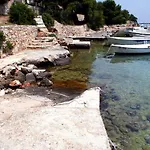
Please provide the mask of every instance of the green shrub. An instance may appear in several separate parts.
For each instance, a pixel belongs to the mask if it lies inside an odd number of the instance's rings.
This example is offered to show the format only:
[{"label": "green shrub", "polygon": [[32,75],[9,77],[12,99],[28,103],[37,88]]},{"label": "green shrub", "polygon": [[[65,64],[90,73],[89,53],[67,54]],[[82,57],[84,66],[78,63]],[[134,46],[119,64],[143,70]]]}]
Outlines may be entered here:
[{"label": "green shrub", "polygon": [[24,4],[19,2],[14,2],[10,9],[9,15],[10,19],[10,22],[15,23],[21,25],[35,25],[36,23],[34,19],[34,11],[33,13],[32,9],[28,8],[27,5]]},{"label": "green shrub", "polygon": [[43,13],[42,16],[43,21],[48,29],[48,27],[50,27],[54,26],[54,20],[51,16],[51,15],[47,13]]},{"label": "green shrub", "polygon": [[12,44],[10,41],[6,41],[5,45],[3,49],[3,53],[12,54],[13,45]]},{"label": "green shrub", "polygon": [[94,30],[99,30],[99,28],[103,26],[104,22],[103,15],[102,11],[99,11],[95,10],[95,12],[94,10],[90,16],[89,14],[89,19],[87,24],[89,28],[93,29]]},{"label": "green shrub", "polygon": [[53,37],[57,38],[56,34],[52,34],[54,33],[48,35],[49,37]]},{"label": "green shrub", "polygon": [[2,46],[4,41],[5,41],[5,37],[3,32],[1,30],[0,33],[0,50]]}]

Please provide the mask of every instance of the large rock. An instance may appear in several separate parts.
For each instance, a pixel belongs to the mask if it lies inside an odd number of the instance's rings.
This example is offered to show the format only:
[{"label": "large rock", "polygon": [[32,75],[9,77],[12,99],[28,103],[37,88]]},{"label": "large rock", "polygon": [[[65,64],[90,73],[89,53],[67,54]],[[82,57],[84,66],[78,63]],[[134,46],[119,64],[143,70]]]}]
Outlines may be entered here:
[{"label": "large rock", "polygon": [[70,58],[68,57],[64,58],[59,58],[55,60],[54,59],[54,63],[57,67],[58,66],[68,65],[70,62]]},{"label": "large rock", "polygon": [[34,64],[30,64],[26,67],[28,68],[34,70],[32,69],[37,69],[37,68]]},{"label": "large rock", "polygon": [[43,78],[43,79],[40,83],[41,86],[52,86],[53,84],[53,82],[46,78]]},{"label": "large rock", "polygon": [[8,75],[11,74],[13,75],[15,73],[16,69],[14,66],[6,66],[3,70],[3,75],[4,73],[6,77]]},{"label": "large rock", "polygon": [[32,71],[32,69],[27,67],[21,67],[21,72],[25,74],[33,72]]},{"label": "large rock", "polygon": [[22,84],[24,82],[26,78],[25,73],[24,75],[21,71],[17,71],[15,74],[15,80],[19,80]]},{"label": "large rock", "polygon": [[26,81],[30,83],[35,82],[36,82],[36,79],[33,73],[30,73],[26,74]]},{"label": "large rock", "polygon": [[49,72],[48,72],[44,71],[46,72],[41,72],[36,76],[37,80],[38,80],[45,78],[49,78],[47,79],[51,78],[52,74]]},{"label": "large rock", "polygon": [[20,81],[18,80],[13,80],[15,81],[11,81],[9,84],[10,87],[20,87],[22,85]]},{"label": "large rock", "polygon": [[33,72],[35,76],[37,76],[41,73],[45,72],[47,70],[43,69],[33,69],[32,72]]}]

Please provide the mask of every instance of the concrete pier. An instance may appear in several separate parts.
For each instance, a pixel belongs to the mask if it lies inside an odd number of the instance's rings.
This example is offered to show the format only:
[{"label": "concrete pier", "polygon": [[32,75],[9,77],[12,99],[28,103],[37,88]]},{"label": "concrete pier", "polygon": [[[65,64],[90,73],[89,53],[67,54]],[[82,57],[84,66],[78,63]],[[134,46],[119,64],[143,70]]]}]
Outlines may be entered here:
[{"label": "concrete pier", "polygon": [[90,41],[82,41],[78,40],[74,40],[70,43],[69,44],[69,48],[72,48],[79,49],[77,48],[82,49],[89,49],[91,45]]},{"label": "concrete pier", "polygon": [[0,97],[0,145],[0,149],[15,150],[26,150],[24,149],[33,150],[95,150],[110,150],[109,140],[102,120],[99,109],[99,102],[100,88],[93,88],[86,91],[80,96],[76,98],[71,101],[54,106],[51,101],[47,98],[39,96],[27,95],[24,94],[12,95],[5,97]]}]

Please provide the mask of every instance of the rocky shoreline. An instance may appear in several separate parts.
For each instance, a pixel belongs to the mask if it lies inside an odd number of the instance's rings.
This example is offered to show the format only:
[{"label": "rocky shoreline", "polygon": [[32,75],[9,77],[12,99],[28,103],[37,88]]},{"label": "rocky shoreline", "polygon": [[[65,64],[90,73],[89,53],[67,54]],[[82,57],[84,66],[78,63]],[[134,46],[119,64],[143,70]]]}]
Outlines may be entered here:
[{"label": "rocky shoreline", "polygon": [[1,92],[0,90],[1,95],[5,93],[7,93],[11,91],[10,89],[24,88],[28,86],[33,85],[50,87],[54,84],[51,80],[52,73],[47,71],[46,69],[41,69],[40,66],[45,65],[52,65],[50,66],[63,65],[68,64],[70,61],[70,54],[68,50],[66,50],[59,46],[56,46],[52,48],[54,49],[48,50],[27,50],[19,53],[15,55],[9,56],[5,58],[0,60],[0,85]]},{"label": "rocky shoreline", "polygon": [[[100,89],[95,88],[86,92],[86,96],[81,96],[76,99],[71,101],[76,95],[71,96],[66,94],[51,90],[52,84],[53,86],[52,77],[53,73],[41,68],[42,65],[50,65],[55,66],[68,64],[70,61],[70,52],[59,45],[66,46],[67,37],[72,36],[78,36],[97,35],[105,35],[117,29],[124,29],[124,26],[113,28],[105,27],[98,32],[88,30],[86,26],[80,27],[74,27],[73,31],[71,26],[60,26],[60,24],[56,24],[56,28],[58,32],[56,40],[48,41],[50,45],[43,49],[40,48],[36,49],[26,49],[29,43],[33,44],[32,40],[37,36],[45,36],[45,34],[40,32],[36,35],[34,31],[33,35],[33,39],[24,42],[24,38],[28,39],[28,32],[22,33],[23,36],[26,35],[23,39],[23,37],[15,39],[21,31],[15,31],[15,35],[10,28],[11,36],[9,39],[8,29],[6,33],[8,39],[16,44],[15,54],[4,58],[0,59],[0,108],[1,108],[0,115],[0,126],[1,130],[5,136],[0,140],[0,148],[13,149],[23,149],[23,147],[29,147],[26,149],[33,149],[37,148],[46,149],[52,148],[53,149],[101,149],[106,150],[110,149],[108,137],[99,111]],[[56,109],[52,107],[63,101],[70,101],[71,105],[67,104],[65,106],[67,107],[60,106]],[[67,132],[69,138],[64,137],[63,140],[56,131],[60,129],[60,133],[64,130],[64,136]],[[81,142],[77,140],[76,135],[71,139],[70,133],[74,133],[72,136],[78,134],[78,139],[82,138]],[[48,43],[45,39],[41,43]],[[34,46],[37,47],[35,40]],[[19,139],[20,143],[16,144]],[[50,137],[52,141],[48,141]],[[39,144],[42,140],[43,144]],[[66,120],[63,119],[67,116]],[[90,100],[88,102],[84,100]],[[33,131],[35,135],[32,135]],[[13,140],[9,137],[13,137]],[[22,28],[27,28],[23,26]],[[9,145],[7,144],[9,140]],[[36,88],[33,86],[36,85]],[[36,140],[32,139],[36,138]]]}]

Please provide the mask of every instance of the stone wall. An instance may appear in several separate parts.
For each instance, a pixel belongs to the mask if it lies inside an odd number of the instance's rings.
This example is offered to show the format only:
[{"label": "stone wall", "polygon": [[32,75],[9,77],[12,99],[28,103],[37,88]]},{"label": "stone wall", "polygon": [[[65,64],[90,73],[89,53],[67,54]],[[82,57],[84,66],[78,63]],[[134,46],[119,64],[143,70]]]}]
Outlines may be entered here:
[{"label": "stone wall", "polygon": [[36,26],[16,25],[10,25],[8,26],[0,26],[0,31],[3,31],[5,36],[6,36],[6,40],[10,41],[14,46],[13,53],[15,53],[23,50],[27,48],[28,45],[32,43],[32,42],[35,38],[37,35],[37,28]]},{"label": "stone wall", "polygon": [[81,25],[79,26],[75,25],[77,26],[73,25],[75,26],[69,25],[65,25],[58,23],[60,22],[55,21],[54,29],[55,28],[56,28],[58,32],[59,36],[65,37],[72,36],[85,36],[85,32],[87,31],[87,25]]}]

